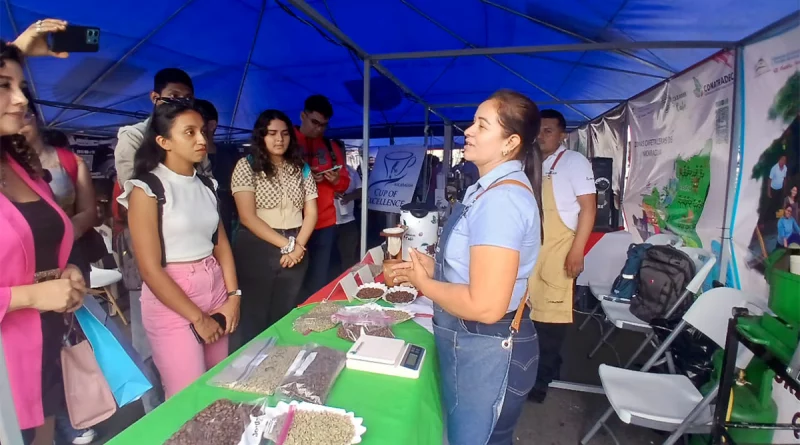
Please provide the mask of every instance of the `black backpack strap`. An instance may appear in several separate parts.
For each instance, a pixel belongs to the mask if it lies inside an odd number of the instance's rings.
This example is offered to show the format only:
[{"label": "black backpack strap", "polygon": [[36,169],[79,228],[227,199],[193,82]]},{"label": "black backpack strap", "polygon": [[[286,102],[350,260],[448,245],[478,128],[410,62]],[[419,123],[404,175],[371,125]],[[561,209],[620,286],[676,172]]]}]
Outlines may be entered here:
[{"label": "black backpack strap", "polygon": [[328,150],[332,163],[333,166],[337,165],[337,157],[334,149],[333,148],[331,139],[330,139],[326,137],[322,137],[323,141]]},{"label": "black backpack strap", "polygon": [[166,201],[165,196],[165,191],[162,182],[156,175],[151,172],[148,172],[136,177],[140,180],[145,183],[156,196],[157,204],[157,219],[158,233],[161,249],[161,263],[162,267],[166,267],[166,260],[165,245],[162,226],[164,205]]},{"label": "black backpack strap", "polygon": [[[215,198],[217,204],[217,208],[218,214],[221,220],[220,203],[219,197],[213,183],[212,179],[202,174],[197,174],[197,176],[200,180],[213,194]],[[212,243],[216,246],[218,242],[218,227],[214,232],[212,236]]]}]

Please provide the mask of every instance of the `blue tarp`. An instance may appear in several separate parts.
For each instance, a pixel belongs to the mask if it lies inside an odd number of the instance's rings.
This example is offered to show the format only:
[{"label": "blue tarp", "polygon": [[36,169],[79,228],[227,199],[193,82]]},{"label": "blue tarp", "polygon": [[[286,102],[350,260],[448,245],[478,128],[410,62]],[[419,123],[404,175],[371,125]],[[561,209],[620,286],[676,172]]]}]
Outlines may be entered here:
[{"label": "blue tarp", "polygon": [[[31,80],[40,99],[96,107],[149,112],[153,74],[163,67],[182,67],[194,78],[197,96],[212,101],[220,111],[220,124],[249,129],[260,111],[276,107],[298,120],[304,98],[313,92],[327,95],[336,107],[332,127],[360,127],[363,65],[358,58],[285,0],[267,0],[262,14],[262,0],[113,0],[101,2],[86,0],[2,0],[0,4],[0,37],[7,40],[36,20],[50,16],[101,28],[101,51],[94,54],[74,54],[68,60],[38,59],[30,60]],[[484,47],[581,43],[591,41],[740,40],[798,9],[798,0],[535,0],[322,0],[308,2],[370,54]],[[495,56],[494,61],[484,56],[388,61],[383,65],[430,104],[479,102],[501,87],[523,91],[537,101],[553,100],[544,90],[562,100],[626,99],[714,53],[713,49],[663,49],[634,51],[637,58],[604,51]],[[373,75],[372,125],[420,123],[424,118],[424,108]],[[136,120],[130,117],[44,107],[46,122],[67,129],[113,128]],[[612,108],[614,104],[585,104],[572,106],[554,105],[572,122],[583,122]],[[453,121],[472,120],[473,107],[441,109]]]}]

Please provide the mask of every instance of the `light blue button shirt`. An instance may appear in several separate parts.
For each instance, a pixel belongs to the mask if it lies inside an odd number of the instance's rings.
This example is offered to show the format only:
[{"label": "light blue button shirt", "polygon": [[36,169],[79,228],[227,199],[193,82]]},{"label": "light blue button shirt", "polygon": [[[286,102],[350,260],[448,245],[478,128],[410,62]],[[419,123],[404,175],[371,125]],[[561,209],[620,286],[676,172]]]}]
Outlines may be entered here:
[{"label": "light blue button shirt", "polygon": [[497,181],[509,179],[517,180],[531,187],[529,180],[522,170],[522,163],[518,161],[508,161],[496,167],[467,189],[463,203],[470,207],[454,228],[445,249],[443,274],[446,281],[452,283],[469,284],[470,247],[480,245],[504,247],[520,252],[520,262],[515,285],[508,311],[516,310],[526,291],[528,277],[532,272],[541,246],[540,235],[541,222],[536,200],[531,192],[517,185],[505,184],[494,188],[485,193],[476,201],[477,197]]}]

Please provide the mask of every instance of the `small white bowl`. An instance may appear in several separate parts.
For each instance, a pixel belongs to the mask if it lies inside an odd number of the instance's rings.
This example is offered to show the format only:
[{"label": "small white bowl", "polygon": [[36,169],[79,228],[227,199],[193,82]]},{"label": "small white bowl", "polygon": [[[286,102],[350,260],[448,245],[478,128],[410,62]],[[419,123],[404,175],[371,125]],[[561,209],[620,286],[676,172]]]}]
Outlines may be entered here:
[{"label": "small white bowl", "polygon": [[[410,304],[415,301],[419,294],[417,289],[413,287],[405,286],[401,285],[399,286],[395,286],[387,289],[383,296],[383,300],[390,304],[394,306],[401,306]],[[392,302],[387,299],[388,295],[393,292],[399,292],[407,292],[413,295],[412,300],[402,303],[396,303]]]},{"label": "small white bowl", "polygon": [[[374,302],[382,298],[385,294],[387,290],[387,286],[382,283],[372,282],[374,283],[365,283],[359,286],[358,290],[354,296],[355,299],[362,302]],[[374,298],[365,299],[367,298],[361,298],[357,296],[358,292],[363,289],[378,289],[382,291],[382,294]]]}]

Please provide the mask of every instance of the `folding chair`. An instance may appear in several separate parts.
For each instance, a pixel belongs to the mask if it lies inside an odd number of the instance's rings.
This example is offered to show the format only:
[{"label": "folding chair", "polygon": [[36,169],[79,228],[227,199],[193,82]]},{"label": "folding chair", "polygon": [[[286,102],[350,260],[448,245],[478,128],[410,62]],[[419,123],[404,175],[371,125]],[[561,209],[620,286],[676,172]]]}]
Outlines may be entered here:
[{"label": "folding chair", "polygon": [[[597,300],[601,303],[610,296],[614,280],[617,276],[612,276],[610,282],[605,281],[600,283],[594,282],[589,283],[590,290]],[[654,245],[670,245],[677,248],[683,246],[683,241],[679,236],[671,234],[657,234],[648,238],[644,243]],[[593,318],[602,305],[598,303],[578,328],[579,332],[585,327],[589,320]],[[622,270],[625,263],[623,259],[623,261],[616,270]]]},{"label": "folding chair", "polygon": [[[630,311],[630,304],[606,300],[601,300],[601,306],[611,327],[603,334],[597,344],[587,357],[592,358],[600,348],[617,329],[629,330],[647,334],[647,338],[634,354],[625,367],[627,368],[650,342],[655,341],[655,335],[650,324],[633,315]],[[696,273],[674,305],[668,309],[665,318],[670,318],[686,299],[693,295],[698,294],[716,262],[716,256],[700,248],[682,247],[677,248],[688,255],[694,261]],[[668,354],[667,359],[671,366],[671,358]]]},{"label": "folding chair", "polygon": [[117,302],[116,293],[112,287],[114,285],[122,280],[122,273],[115,269],[100,269],[92,265],[90,272],[90,280],[92,289],[96,291],[92,293],[110,303],[109,316],[119,315],[122,322],[126,325],[128,324],[123,312],[119,307]]},{"label": "folding chair", "polygon": [[[611,405],[581,440],[581,445],[587,445],[602,426],[608,431],[615,443],[620,444],[606,423],[614,411],[623,422],[652,429],[673,432],[664,444],[674,444],[686,433],[708,433],[713,419],[713,410],[710,405],[718,393],[718,385],[704,396],[698,391],[688,377],[681,375],[647,373],[681,333],[690,326],[700,331],[721,347],[725,346],[728,322],[734,308],[743,307],[755,314],[763,314],[762,300],[738,290],[729,288],[716,288],[703,293],[691,307],[674,330],[649,359],[639,372],[600,364],[599,373],[605,393]],[[754,355],[741,346],[737,358],[737,368],[744,369]]]}]

